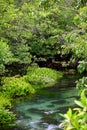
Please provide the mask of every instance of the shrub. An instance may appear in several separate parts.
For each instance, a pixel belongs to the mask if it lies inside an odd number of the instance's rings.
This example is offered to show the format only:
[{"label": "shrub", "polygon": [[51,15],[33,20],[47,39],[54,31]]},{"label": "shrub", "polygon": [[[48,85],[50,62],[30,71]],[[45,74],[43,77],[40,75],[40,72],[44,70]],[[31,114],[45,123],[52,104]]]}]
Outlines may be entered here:
[{"label": "shrub", "polygon": [[13,125],[15,119],[15,115],[6,108],[9,108],[11,107],[11,98],[15,96],[24,96],[30,93],[32,93],[32,95],[35,91],[29,83],[27,83],[20,78],[11,77],[9,78],[10,77],[6,77],[2,79],[2,85],[0,95],[0,128],[2,129],[6,128],[6,129],[11,126],[12,126],[12,123]]},{"label": "shrub", "polygon": [[58,78],[59,80],[62,76],[62,73],[48,68],[34,68],[32,73],[31,69],[30,72],[28,69],[27,75],[22,78],[26,79],[24,80],[32,84],[34,87],[39,88],[48,87],[53,85],[58,82]]},{"label": "shrub", "polygon": [[0,73],[1,75],[4,71],[5,73],[5,64],[8,64],[12,62],[13,58],[13,56],[10,50],[10,48],[7,44],[7,43],[0,40]]},{"label": "shrub", "polygon": [[4,129],[5,128],[10,127],[13,123],[15,119],[15,115],[11,112],[10,111],[3,108],[0,108],[0,128]]},{"label": "shrub", "polygon": [[63,123],[62,123],[59,125],[64,127],[64,130],[87,130],[87,100],[86,93],[85,95],[86,90],[83,90],[81,94],[81,98],[80,101],[76,101],[74,102],[78,105],[77,108],[72,109],[74,110],[70,109],[69,109],[67,113],[63,115],[62,113],[62,115],[65,119]]},{"label": "shrub", "polygon": [[28,95],[26,94],[32,93],[32,95],[35,91],[29,83],[27,83],[20,78],[10,77],[12,78],[4,78],[2,81],[3,86],[2,87],[2,91],[6,93],[8,95],[12,97],[17,96]]},{"label": "shrub", "polygon": [[87,72],[87,62],[83,60],[84,61],[79,61],[78,70],[79,73],[83,73],[86,69]]},{"label": "shrub", "polygon": [[9,100],[12,100],[8,98],[4,93],[0,93],[0,108],[4,108],[11,107],[11,101]]},{"label": "shrub", "polygon": [[80,79],[75,83],[77,83],[76,86],[79,92],[79,95],[81,93],[83,89],[87,89],[87,77],[84,77]]}]

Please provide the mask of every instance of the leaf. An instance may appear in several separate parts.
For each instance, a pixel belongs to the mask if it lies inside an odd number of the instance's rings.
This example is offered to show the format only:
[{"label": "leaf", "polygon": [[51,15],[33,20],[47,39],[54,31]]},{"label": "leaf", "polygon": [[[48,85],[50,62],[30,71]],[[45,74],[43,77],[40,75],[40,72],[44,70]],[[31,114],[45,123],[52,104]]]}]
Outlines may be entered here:
[{"label": "leaf", "polygon": [[85,91],[87,90],[83,90],[81,94],[81,101],[84,107],[87,107],[87,99],[85,95]]},{"label": "leaf", "polygon": [[68,117],[71,118],[72,116],[72,111],[70,107],[67,113]]},{"label": "leaf", "polygon": [[82,103],[79,101],[75,100],[75,103],[79,106],[83,108],[84,107]]}]

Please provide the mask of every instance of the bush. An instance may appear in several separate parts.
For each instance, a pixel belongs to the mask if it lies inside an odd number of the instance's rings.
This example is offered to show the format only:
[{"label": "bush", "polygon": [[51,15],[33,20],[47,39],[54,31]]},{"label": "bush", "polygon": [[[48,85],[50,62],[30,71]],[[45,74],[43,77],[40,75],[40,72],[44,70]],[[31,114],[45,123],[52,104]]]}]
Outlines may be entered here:
[{"label": "bush", "polygon": [[0,95],[0,128],[4,129],[5,127],[6,129],[11,126],[12,126],[12,123],[13,125],[15,119],[15,115],[11,112],[8,110],[6,109],[9,108],[11,107],[11,98],[17,96],[24,96],[30,93],[33,93],[31,94],[35,93],[35,91],[29,83],[27,83],[20,78],[11,77],[9,78],[10,77],[6,77],[2,79],[2,85]]},{"label": "bush", "polygon": [[75,83],[77,83],[76,86],[79,92],[80,95],[83,89],[87,89],[87,77],[84,77],[80,79]]},{"label": "bush", "polygon": [[82,72],[87,71],[87,62],[83,60],[84,61],[79,61],[78,70],[79,73],[84,73]]},{"label": "bush", "polygon": [[4,108],[11,107],[11,101],[9,100],[12,100],[8,98],[4,93],[0,93],[0,108]]},{"label": "bush", "polygon": [[5,64],[8,64],[12,62],[13,58],[13,56],[10,50],[10,48],[7,43],[0,40],[0,74],[4,73],[5,71]]},{"label": "bush", "polygon": [[15,119],[15,115],[11,112],[10,111],[3,108],[0,108],[0,128],[4,129],[5,128],[10,127],[13,123]]},{"label": "bush", "polygon": [[29,72],[29,68],[27,74],[27,75],[23,77],[25,80],[26,81],[33,85],[35,88],[35,89],[38,88],[48,87],[53,85],[58,82],[58,78],[59,80],[62,76],[62,73],[48,68],[34,68],[32,73],[31,68]]},{"label": "bush", "polygon": [[72,109],[74,110],[70,109],[69,109],[67,113],[63,115],[62,113],[62,115],[65,119],[63,123],[62,123],[59,125],[64,127],[64,130],[87,130],[87,98],[85,93],[87,90],[83,90],[81,94],[81,98],[80,101],[76,101],[74,102],[78,105],[77,108]]},{"label": "bush", "polygon": [[25,82],[24,80],[23,82],[21,78],[10,77],[12,78],[4,78],[2,81],[3,86],[2,87],[2,91],[6,93],[8,95],[12,97],[17,96],[28,95],[26,94],[32,93],[32,95],[35,91],[30,84]]}]

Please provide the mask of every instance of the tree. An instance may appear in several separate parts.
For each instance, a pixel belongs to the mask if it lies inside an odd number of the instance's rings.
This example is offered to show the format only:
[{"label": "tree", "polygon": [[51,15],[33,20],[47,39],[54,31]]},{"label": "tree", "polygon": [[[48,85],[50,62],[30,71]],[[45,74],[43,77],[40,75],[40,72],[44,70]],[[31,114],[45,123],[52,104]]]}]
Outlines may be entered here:
[{"label": "tree", "polygon": [[[1,35],[0,40],[1,40],[5,39],[6,43],[6,45],[2,44],[6,47],[6,46],[8,47],[9,46],[14,57],[14,60],[11,60],[13,61],[9,63],[13,63],[24,64],[29,64],[31,61],[31,55],[29,51],[29,48],[27,44],[28,40],[32,34],[31,35],[30,27],[31,23],[30,25],[30,21],[29,19],[31,14],[29,9],[30,9],[27,4],[28,3],[24,3],[22,6],[22,8],[18,7],[16,7],[16,3],[15,5],[14,0],[11,0],[7,1],[1,0],[0,11],[1,15],[0,16],[0,20],[1,24],[0,28],[1,32],[0,30],[0,37]],[[5,63],[6,64],[7,64],[6,60]],[[3,67],[2,64],[1,66]]]},{"label": "tree", "polygon": [[13,56],[11,52],[9,47],[6,42],[0,41],[0,74],[2,74],[5,70],[5,64],[10,64],[12,61]]}]

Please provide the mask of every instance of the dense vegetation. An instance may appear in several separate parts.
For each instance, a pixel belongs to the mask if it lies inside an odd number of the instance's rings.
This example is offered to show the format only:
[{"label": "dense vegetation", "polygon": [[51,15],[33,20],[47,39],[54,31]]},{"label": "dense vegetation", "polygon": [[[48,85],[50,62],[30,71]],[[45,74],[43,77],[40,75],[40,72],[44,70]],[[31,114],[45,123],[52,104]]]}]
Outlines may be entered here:
[{"label": "dense vegetation", "polygon": [[[62,75],[61,73],[54,70],[48,69],[51,68],[58,70],[61,69],[63,70],[74,69],[79,72],[79,74],[87,72],[87,0],[70,0],[72,1],[64,0],[31,0],[33,1],[27,0],[19,0],[21,1],[13,0],[0,0],[0,82],[0,86],[1,84],[0,91],[0,127],[4,128],[10,125],[15,119],[15,115],[9,111],[12,105],[11,100],[17,97],[35,93],[38,88],[49,87],[56,83],[57,81]],[[87,130],[87,99],[86,95],[87,91],[87,78],[85,76],[77,81],[77,85],[78,91],[81,96],[81,100],[75,103],[81,107],[74,110],[70,109],[65,116],[67,119],[63,124],[65,130]],[[38,68],[40,67],[49,67],[47,68]]]},{"label": "dense vegetation", "polygon": [[19,77],[3,77],[1,81],[0,94],[0,127],[4,129],[9,128],[7,127],[11,127],[13,126],[11,124],[15,121],[16,115],[14,115],[11,111],[10,113],[10,109],[11,109],[13,104],[13,100],[17,99],[19,97],[24,96],[22,97],[29,96],[31,94],[35,94],[37,91],[38,90],[45,87],[50,87],[54,85],[58,82],[58,78],[59,80],[62,76],[62,73],[48,68],[30,67],[29,67],[26,75]]}]

